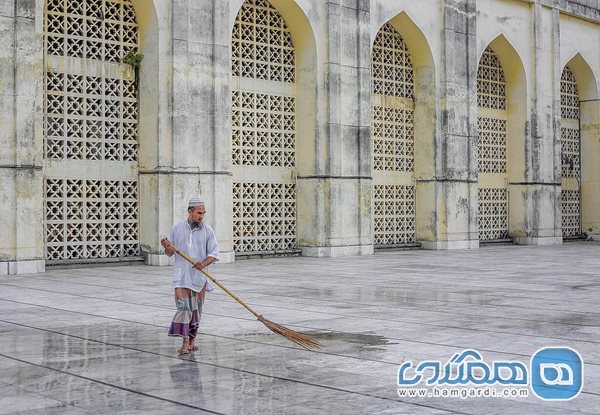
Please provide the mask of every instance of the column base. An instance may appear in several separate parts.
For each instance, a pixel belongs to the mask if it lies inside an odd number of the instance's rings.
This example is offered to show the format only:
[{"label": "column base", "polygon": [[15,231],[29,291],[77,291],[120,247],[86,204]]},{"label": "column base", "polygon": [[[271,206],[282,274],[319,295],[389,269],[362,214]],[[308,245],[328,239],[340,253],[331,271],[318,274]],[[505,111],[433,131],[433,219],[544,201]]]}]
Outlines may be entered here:
[{"label": "column base", "polygon": [[146,265],[155,266],[166,266],[173,265],[174,258],[172,257],[168,257],[167,255],[163,254],[147,254],[145,259],[145,263]]},{"label": "column base", "polygon": [[228,251],[226,252],[219,252],[219,256],[220,258],[218,262],[218,264],[224,263],[223,264],[236,262],[235,261],[235,251]]},{"label": "column base", "polygon": [[562,237],[514,237],[514,243],[520,245],[535,245],[539,246],[550,245],[559,245],[563,243]]},{"label": "column base", "polygon": [[311,257],[336,257],[351,256],[372,255],[374,251],[373,245],[357,245],[355,246],[344,246],[312,247],[302,247],[302,256]]},{"label": "column base", "polygon": [[474,249],[479,249],[479,240],[465,240],[463,241],[418,241],[421,243],[422,249],[431,250],[451,250]]},{"label": "column base", "polygon": [[10,261],[6,261],[0,262],[0,275],[11,275],[26,274],[30,274],[45,273],[45,260],[40,259],[38,260],[28,260]]}]

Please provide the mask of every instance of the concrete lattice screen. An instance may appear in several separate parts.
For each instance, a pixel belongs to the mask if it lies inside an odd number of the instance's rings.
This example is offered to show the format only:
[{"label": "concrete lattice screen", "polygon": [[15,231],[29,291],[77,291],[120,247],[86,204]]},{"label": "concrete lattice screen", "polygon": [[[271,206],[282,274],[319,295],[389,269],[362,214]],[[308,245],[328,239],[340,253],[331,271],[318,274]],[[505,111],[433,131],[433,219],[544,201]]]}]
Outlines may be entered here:
[{"label": "concrete lattice screen", "polygon": [[415,163],[414,117],[415,105],[413,65],[408,47],[400,34],[390,23],[386,23],[380,30],[374,41],[372,63],[372,121],[373,175],[373,235],[375,247],[416,243],[416,210],[414,177]]},{"label": "concrete lattice screen", "polygon": [[503,69],[500,61],[492,49],[488,47],[481,57],[477,73],[478,109],[478,164],[479,178],[478,201],[478,219],[479,239],[483,241],[492,240],[500,240],[508,238],[508,206],[507,171],[507,117],[506,82]]},{"label": "concrete lattice screen", "polygon": [[[589,57],[577,52],[571,58],[565,60],[562,74],[570,80],[565,86],[564,90],[567,101],[560,107],[571,107],[572,109],[565,113],[561,119],[561,126],[578,130],[569,134],[576,140],[572,145],[579,145],[579,159],[575,158],[576,148],[566,148],[568,154],[563,158],[567,168],[566,174],[575,175],[576,178],[563,176],[562,180],[565,190],[579,190],[579,197],[572,201],[579,204],[579,218],[575,217],[572,219],[580,222],[579,232],[573,237],[596,235],[600,229],[600,211],[598,207],[600,203],[600,165],[597,160],[600,149],[600,132],[598,128],[600,124],[600,105],[598,83],[591,66]],[[563,237],[569,237],[564,234],[564,225],[570,223],[563,218]],[[569,212],[569,207],[563,207],[563,214]],[[575,169],[571,170],[571,160]],[[567,70],[572,73],[572,77],[568,75]],[[578,120],[573,119],[577,114]]]},{"label": "concrete lattice screen", "polygon": [[579,97],[577,83],[572,72],[567,65],[562,72],[560,89],[561,93],[561,163],[562,177],[561,190],[562,224],[563,238],[570,238],[579,237],[581,233],[581,206],[580,191],[581,173],[580,150],[579,123],[580,114],[579,105]]},{"label": "concrete lattice screen", "polygon": [[[232,34],[232,131],[233,197],[233,236],[235,252],[288,252],[297,248],[296,191],[294,178],[296,169],[296,140],[295,51],[290,31],[284,19],[273,5],[265,0],[249,0],[244,3],[237,14]],[[253,92],[259,86],[262,93]]]},{"label": "concrete lattice screen", "polygon": [[103,1],[80,1],[50,0],[46,3],[45,20],[46,79],[45,84],[44,142],[44,206],[46,259],[50,261],[134,257],[139,255],[138,152],[138,92],[133,67],[121,61],[129,53],[137,53],[139,48],[138,27],[134,6],[129,0]]}]

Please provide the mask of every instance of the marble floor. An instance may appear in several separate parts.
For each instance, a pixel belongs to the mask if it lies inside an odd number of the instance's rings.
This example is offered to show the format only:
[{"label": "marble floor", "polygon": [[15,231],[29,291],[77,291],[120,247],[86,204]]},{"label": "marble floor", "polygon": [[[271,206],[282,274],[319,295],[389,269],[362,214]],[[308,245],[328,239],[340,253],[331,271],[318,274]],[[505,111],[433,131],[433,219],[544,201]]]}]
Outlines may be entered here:
[{"label": "marble floor", "polygon": [[[178,339],[167,337],[166,332],[175,309],[170,285],[171,267],[123,266],[87,268],[50,269],[44,274],[0,277],[0,414],[516,414],[599,414],[600,406],[600,243],[577,242],[548,247],[494,246],[462,251],[384,251],[371,256],[320,259],[299,257],[246,260],[211,267],[210,272],[265,317],[293,329],[312,334],[323,346],[318,352],[307,351],[268,331],[261,323],[218,288],[207,296],[196,353],[177,356]],[[531,394],[525,398],[480,398],[398,397],[396,381],[399,366],[403,361],[446,360],[464,349],[477,349],[488,363],[495,360],[523,361],[527,366],[534,351],[543,346],[567,346],[579,351],[585,363],[583,392],[570,402],[544,401]]]}]

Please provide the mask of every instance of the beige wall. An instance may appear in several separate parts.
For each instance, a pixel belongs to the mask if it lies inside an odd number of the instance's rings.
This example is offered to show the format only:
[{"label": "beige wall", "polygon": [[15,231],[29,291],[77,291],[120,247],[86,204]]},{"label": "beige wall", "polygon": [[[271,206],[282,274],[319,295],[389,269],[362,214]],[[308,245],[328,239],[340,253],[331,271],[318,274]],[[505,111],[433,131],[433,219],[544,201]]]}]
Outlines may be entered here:
[{"label": "beige wall", "polygon": [[[446,5],[440,0],[380,0],[328,3],[317,0],[273,0],[291,29],[297,53],[298,239],[306,255],[343,255],[372,253],[370,132],[370,48],[379,28],[389,20],[406,40],[415,64],[416,90],[416,137],[417,237],[428,248],[476,247],[476,162],[473,151],[476,110],[472,78],[483,50],[491,44],[500,59],[512,88],[509,92],[509,131],[510,231],[518,243],[560,243],[559,137],[556,123],[560,91],[557,86],[562,69],[568,63],[576,76],[582,101],[582,154],[583,227],[591,234],[600,234],[600,109],[597,99],[600,95],[600,11],[563,2],[559,6],[586,14],[584,19],[550,7],[549,3],[514,0],[480,0]],[[134,1],[140,26],[142,61],[140,95],[139,164],[140,174],[140,242],[150,264],[168,263],[161,253],[159,238],[168,232],[173,223],[185,217],[185,200],[193,194],[201,194],[208,202],[207,221],[215,228],[226,260],[233,260],[230,134],[230,61],[231,28],[243,0],[232,0],[219,5],[176,0]],[[0,174],[0,223],[6,234],[0,243],[0,274],[43,271],[43,192],[42,188],[43,98],[43,0],[14,5],[12,0],[0,5],[0,64],[2,99]],[[16,36],[19,45],[14,50],[11,40]]]}]

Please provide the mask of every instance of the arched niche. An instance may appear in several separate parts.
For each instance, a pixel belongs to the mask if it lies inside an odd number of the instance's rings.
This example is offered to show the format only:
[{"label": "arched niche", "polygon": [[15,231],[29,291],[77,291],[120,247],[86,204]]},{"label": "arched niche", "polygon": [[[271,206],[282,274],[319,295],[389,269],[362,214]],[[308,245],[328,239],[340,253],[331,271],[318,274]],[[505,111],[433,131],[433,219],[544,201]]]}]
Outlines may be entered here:
[{"label": "arched niche", "polygon": [[580,137],[581,171],[580,183],[581,199],[581,231],[589,236],[597,237],[600,233],[600,104],[597,78],[592,69],[582,54],[578,53],[565,64],[572,71],[576,81],[580,102],[580,121],[579,125]]},{"label": "arched niche", "polygon": [[488,46],[499,60],[504,74],[506,85],[506,158],[507,162],[504,186],[508,187],[508,235],[512,238],[525,236],[530,223],[528,209],[530,205],[528,189],[523,185],[528,174],[528,170],[532,168],[531,161],[527,159],[526,143],[527,119],[527,82],[523,62],[515,48],[504,35],[499,35],[482,50],[480,57]]},{"label": "arched niche", "polygon": [[435,177],[436,166],[435,161],[436,113],[436,80],[435,65],[431,48],[423,32],[407,12],[402,11],[387,22],[392,25],[402,37],[406,44],[412,60],[414,79],[414,166],[415,192],[416,232],[416,241],[436,241],[436,223],[432,220],[436,215],[436,193],[435,186],[430,180]]},{"label": "arched niche", "polygon": [[[316,69],[317,65],[316,44],[314,34],[307,16],[302,8],[295,1],[279,0],[268,0],[270,4],[284,20],[292,40],[294,51],[295,73],[293,84],[284,88],[289,94],[293,93],[295,101],[295,164],[291,173],[294,178],[300,176],[314,176],[317,168],[317,143],[316,139],[317,107],[317,90]],[[317,211],[315,209],[315,196],[314,189],[307,185],[302,185],[300,181],[296,181],[296,207],[297,241],[299,246],[306,246],[315,245],[316,235],[321,229],[315,225]],[[243,89],[249,91],[264,91],[265,86],[277,89],[276,82],[238,76],[234,76],[232,71],[230,86],[233,91]],[[230,1],[230,35],[233,30],[235,20],[245,1]],[[256,180],[266,181],[275,180],[275,169],[270,173],[262,176],[258,175]],[[235,180],[236,170],[240,171],[239,166],[233,166]],[[289,174],[286,170],[284,180],[289,180]]]}]

